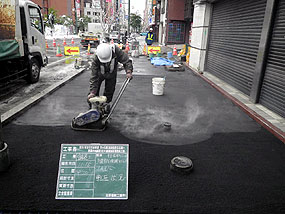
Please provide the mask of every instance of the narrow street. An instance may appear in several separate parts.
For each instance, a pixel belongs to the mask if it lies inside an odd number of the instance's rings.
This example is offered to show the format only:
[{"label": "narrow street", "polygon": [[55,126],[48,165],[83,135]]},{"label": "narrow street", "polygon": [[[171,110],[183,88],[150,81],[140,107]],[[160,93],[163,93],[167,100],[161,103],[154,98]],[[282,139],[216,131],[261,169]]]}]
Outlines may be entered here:
[{"label": "narrow street", "polygon": [[0,5],[0,197],[0,214],[76,213],[81,214],[131,213],[208,214],[285,214],[285,69],[285,0],[118,0],[66,0],[62,1],[42,0],[1,0]]},{"label": "narrow street", "polygon": [[[134,59],[134,78],[128,86],[112,116],[112,120],[104,132],[73,131],[70,127],[72,118],[88,109],[86,98],[89,88],[90,70],[86,69],[53,92],[3,127],[4,140],[9,144],[11,168],[0,176],[0,192],[1,209],[7,212],[13,210],[61,212],[131,213],[231,213],[249,213],[254,209],[254,213],[282,213],[285,195],[284,174],[285,153],[284,144],[206,82],[187,68],[184,72],[169,72],[162,66],[153,66],[145,55]],[[111,144],[129,144],[128,200],[55,200],[61,144],[92,144],[90,143]],[[184,175],[170,170],[170,160],[177,155],[191,158],[195,169],[189,174]],[[165,77],[166,82],[163,96],[152,95],[152,81],[153,77]],[[119,71],[116,94],[125,79],[125,71]],[[172,123],[171,130],[164,130],[162,125],[166,122]],[[69,68],[72,64],[54,68],[54,72]]]}]

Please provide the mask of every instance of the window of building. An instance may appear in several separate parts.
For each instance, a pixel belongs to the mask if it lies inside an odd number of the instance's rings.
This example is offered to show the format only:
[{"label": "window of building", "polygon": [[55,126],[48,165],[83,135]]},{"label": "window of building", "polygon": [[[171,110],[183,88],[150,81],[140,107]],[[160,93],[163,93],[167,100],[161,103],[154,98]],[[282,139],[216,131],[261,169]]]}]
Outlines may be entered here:
[{"label": "window of building", "polygon": [[91,12],[89,11],[87,11],[87,15],[91,15]]},{"label": "window of building", "polygon": [[90,8],[90,3],[86,3],[86,8]]},{"label": "window of building", "polygon": [[101,8],[100,3],[98,0],[97,2],[95,2],[94,6],[95,8],[100,9]]},{"label": "window of building", "polygon": [[95,12],[95,16],[100,16],[100,13],[99,12]]},{"label": "window of building", "polygon": [[168,42],[172,43],[184,43],[185,39],[185,23],[181,22],[173,22],[168,24]]}]

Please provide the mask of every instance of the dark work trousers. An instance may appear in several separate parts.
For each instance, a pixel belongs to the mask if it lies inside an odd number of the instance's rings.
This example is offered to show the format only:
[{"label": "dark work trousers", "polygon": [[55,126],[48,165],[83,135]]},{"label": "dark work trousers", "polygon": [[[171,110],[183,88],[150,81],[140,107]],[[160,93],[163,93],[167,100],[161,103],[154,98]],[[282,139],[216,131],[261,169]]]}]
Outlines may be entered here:
[{"label": "dark work trousers", "polygon": [[107,97],[107,103],[110,103],[112,101],[113,95],[115,91],[116,81],[116,75],[115,75],[111,78],[106,78],[102,75],[100,75],[99,78],[98,89],[96,93],[96,96],[99,96],[100,88],[103,81],[105,80],[105,89],[103,95]]},{"label": "dark work trousers", "polygon": [[[97,96],[101,96],[99,95],[100,91],[100,88],[103,81],[105,80],[105,87],[103,95],[107,97],[107,103],[110,103],[112,101],[113,95],[115,91],[116,81],[116,75],[112,76],[112,78],[106,78],[102,75],[99,75],[98,89],[95,95]],[[88,99],[87,101],[90,109],[92,108],[91,104]]]}]

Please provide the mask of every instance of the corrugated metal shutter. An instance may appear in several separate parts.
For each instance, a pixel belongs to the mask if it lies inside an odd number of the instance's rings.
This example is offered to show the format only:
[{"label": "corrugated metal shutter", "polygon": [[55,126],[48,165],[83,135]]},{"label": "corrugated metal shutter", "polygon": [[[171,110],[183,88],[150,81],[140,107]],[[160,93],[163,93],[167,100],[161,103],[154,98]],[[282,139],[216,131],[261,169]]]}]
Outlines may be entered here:
[{"label": "corrugated metal shutter", "polygon": [[250,93],[258,50],[266,5],[266,0],[222,0],[213,4],[213,13],[210,32],[210,36],[208,54],[206,68],[207,71],[212,73],[229,84],[235,87],[249,96]]},{"label": "corrugated metal shutter", "polygon": [[285,117],[285,36],[285,0],[280,0],[277,11],[273,30],[271,43],[266,67],[265,74],[261,90],[260,101],[261,104],[267,107],[273,111],[279,114],[283,117]]}]

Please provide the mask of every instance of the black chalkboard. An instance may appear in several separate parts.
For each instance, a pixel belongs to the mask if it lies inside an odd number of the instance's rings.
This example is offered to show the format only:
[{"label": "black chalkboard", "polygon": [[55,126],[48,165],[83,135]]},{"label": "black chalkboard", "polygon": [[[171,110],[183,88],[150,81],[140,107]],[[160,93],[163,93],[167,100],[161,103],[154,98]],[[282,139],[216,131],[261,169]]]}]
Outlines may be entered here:
[{"label": "black chalkboard", "polygon": [[128,169],[129,145],[125,144],[62,144],[59,165],[56,193],[56,199],[128,199]]}]

